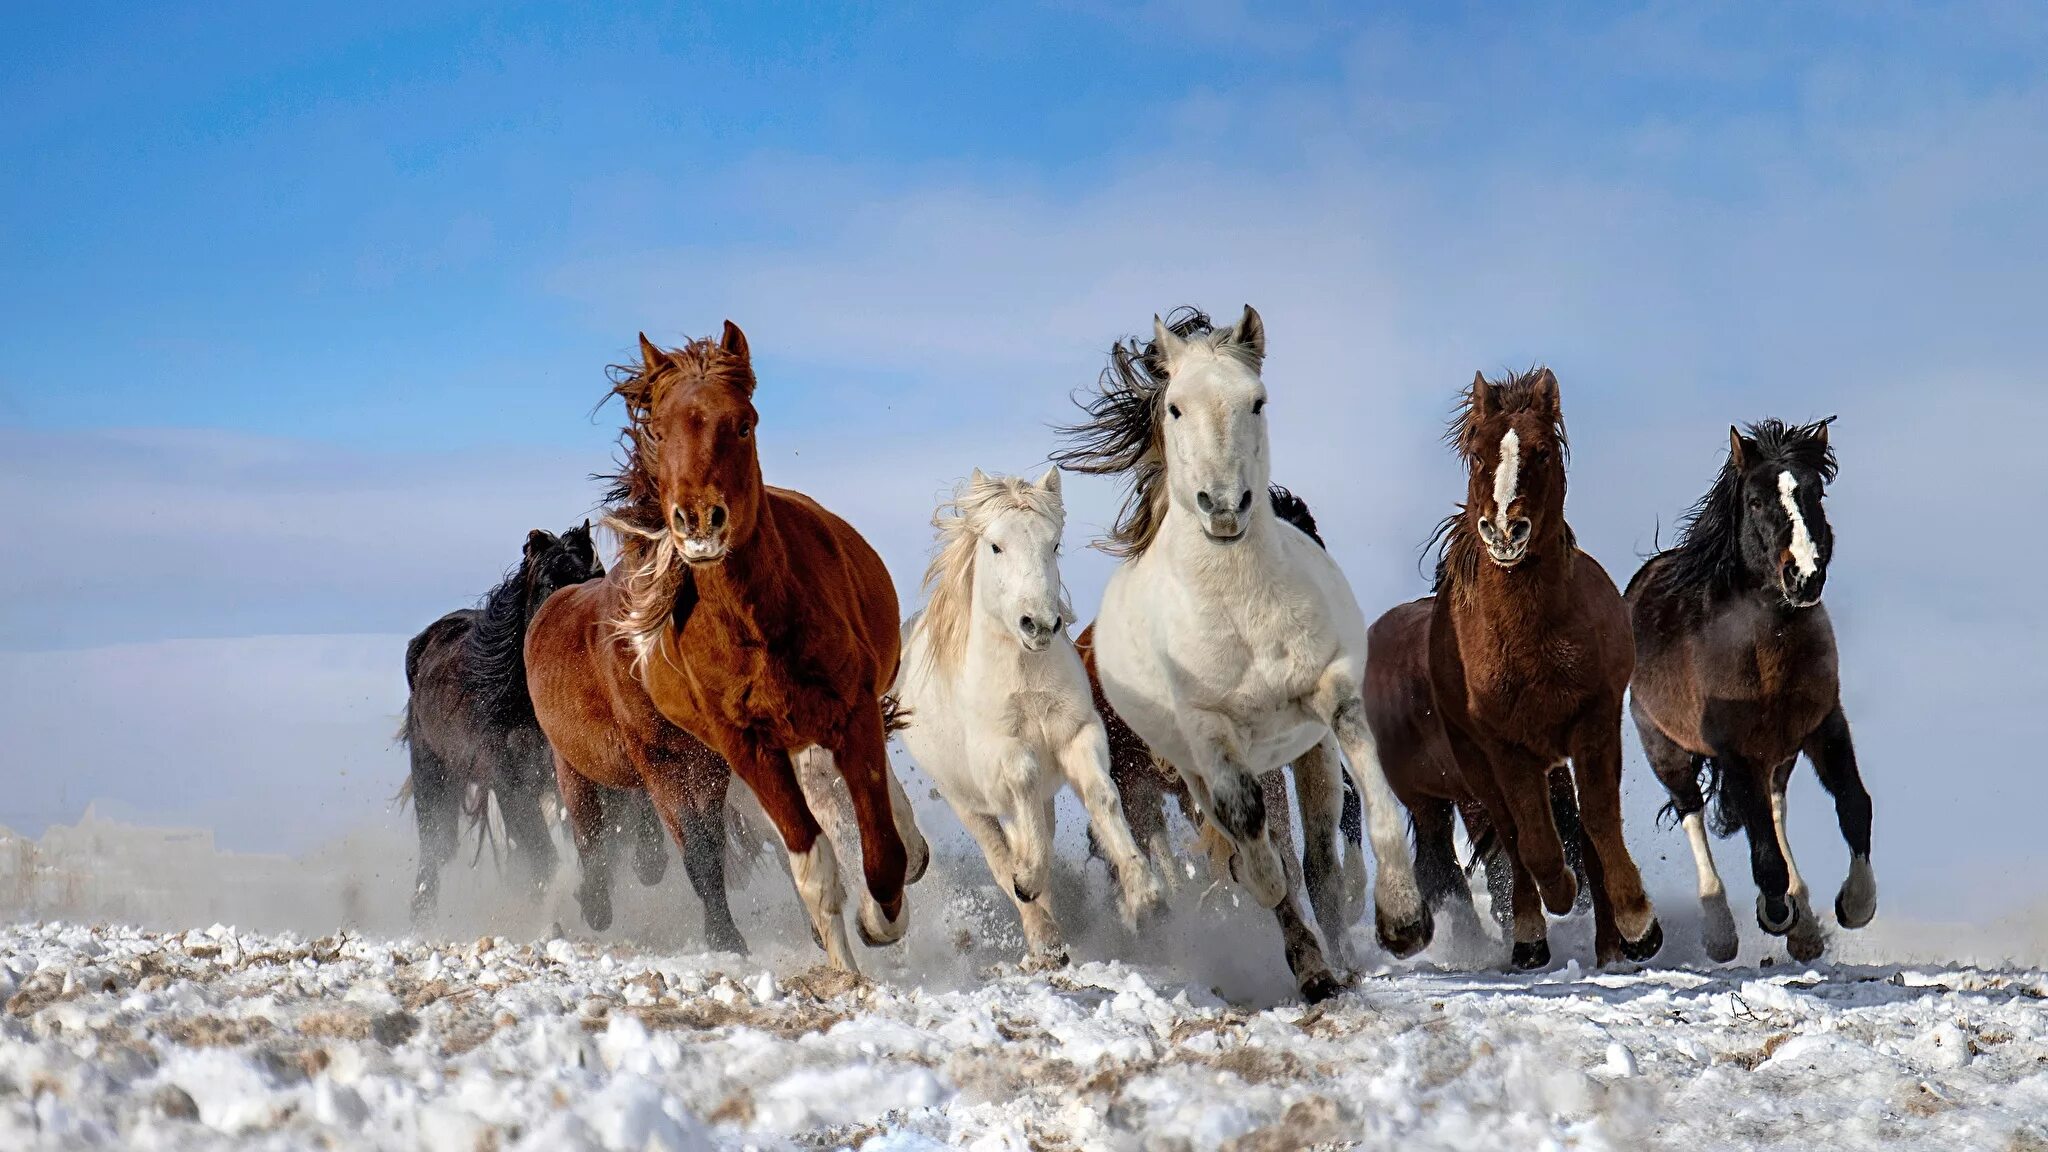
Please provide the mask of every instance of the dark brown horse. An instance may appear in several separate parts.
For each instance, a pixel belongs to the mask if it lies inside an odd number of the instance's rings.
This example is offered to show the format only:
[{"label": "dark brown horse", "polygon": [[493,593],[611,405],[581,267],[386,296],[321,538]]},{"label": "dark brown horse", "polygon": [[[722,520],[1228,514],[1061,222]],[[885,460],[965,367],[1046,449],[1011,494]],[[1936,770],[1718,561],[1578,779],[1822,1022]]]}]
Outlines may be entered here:
[{"label": "dark brown horse", "polygon": [[[441,872],[453,854],[464,817],[483,835],[488,834],[488,805],[495,798],[522,882],[534,890],[543,889],[554,874],[558,857],[543,814],[543,800],[553,788],[549,750],[528,695],[522,652],[528,622],[555,591],[603,576],[586,523],[561,535],[538,529],[529,533],[518,564],[485,597],[480,607],[448,612],[407,644],[405,664],[409,695],[400,737],[410,751],[410,775],[405,789],[416,814],[420,847],[412,914],[421,918],[437,906]],[[656,864],[666,864],[657,840]]]},{"label": "dark brown horse", "polygon": [[[817,745],[829,753],[845,782],[860,834],[866,890],[859,918],[861,936],[871,945],[895,941],[907,928],[906,882],[914,849],[919,872],[928,854],[888,766],[882,698],[899,660],[899,618],[894,586],[878,555],[849,525],[800,493],[765,486],[756,449],[755,377],[745,336],[728,320],[721,337],[666,351],[641,338],[641,364],[614,371],[615,388],[628,413],[627,458],[619,482],[629,497],[611,509],[607,523],[644,545],[603,584],[548,605],[528,639],[531,665],[599,648],[641,684],[661,717],[705,742],[746,782],[781,835],[812,927],[836,966],[855,969],[842,921],[838,863],[799,782],[791,754]],[[666,817],[691,784],[678,773],[659,771],[647,781]],[[583,764],[557,756],[564,797],[578,826]],[[535,684],[536,701],[575,690],[573,683]]]},{"label": "dark brown horse", "polygon": [[1570,760],[1589,848],[1585,863],[1593,891],[1598,962],[1648,959],[1662,946],[1662,932],[1623,837],[1621,802],[1623,700],[1635,664],[1627,608],[1602,566],[1578,548],[1564,516],[1567,449],[1557,379],[1545,368],[1496,382],[1477,375],[1449,435],[1469,467],[1467,504],[1445,522],[1429,644],[1431,693],[1464,784],[1494,823],[1514,868],[1514,965],[1525,970],[1549,963],[1545,909],[1559,916],[1571,911],[1578,891],[1553,814],[1549,781],[1552,767]]},{"label": "dark brown horse", "polygon": [[[1506,929],[1511,925],[1512,870],[1484,808],[1464,784],[1433,701],[1428,640],[1435,611],[1435,597],[1426,597],[1389,609],[1369,629],[1364,702],[1388,784],[1410,813],[1418,884],[1429,906],[1470,931],[1478,927],[1465,868],[1458,863],[1454,835],[1461,816],[1475,857],[1484,863],[1494,918]],[[1551,781],[1553,815],[1576,879],[1584,881],[1583,840],[1569,774],[1552,770]],[[1581,885],[1579,904],[1590,902],[1590,885]]]},{"label": "dark brown horse", "polygon": [[[1852,854],[1849,875],[1836,897],[1835,918],[1844,928],[1861,928],[1875,915],[1877,895],[1871,864],[1871,799],[1861,779],[1840,697],[1838,657],[1832,625],[1820,600],[1834,546],[1822,499],[1837,467],[1825,420],[1803,427],[1767,419],[1741,432],[1731,427],[1729,457],[1713,487],[1691,511],[1678,546],[1650,558],[1628,586],[1637,660],[1630,704],[1646,753],[1672,800],[1669,809],[1686,828],[1697,866],[1707,951],[1717,962],[1731,960],[1738,950],[1735,929],[1701,818],[1707,797],[1719,794],[1714,830],[1723,837],[1743,828],[1748,834],[1759,925],[1768,933],[1788,936],[1788,952],[1800,961],[1818,957],[1825,943],[1804,882],[1792,860],[1785,821],[1787,783],[1802,750],[1835,801],[1838,823]],[[1700,786],[1701,768],[1709,770],[1705,795]]]}]

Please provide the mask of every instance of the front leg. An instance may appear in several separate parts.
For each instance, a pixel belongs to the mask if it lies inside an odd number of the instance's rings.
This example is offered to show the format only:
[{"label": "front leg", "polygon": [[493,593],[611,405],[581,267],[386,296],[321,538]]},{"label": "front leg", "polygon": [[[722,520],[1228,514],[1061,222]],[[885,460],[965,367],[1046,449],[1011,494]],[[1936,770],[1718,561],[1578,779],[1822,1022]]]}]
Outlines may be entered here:
[{"label": "front leg", "polygon": [[1060,767],[1089,814],[1094,841],[1105,851],[1117,874],[1121,889],[1121,910],[1126,926],[1135,930],[1141,919],[1158,911],[1162,898],[1162,882],[1138,848],[1116,788],[1110,778],[1108,744],[1103,724],[1092,720],[1084,724],[1058,753]]},{"label": "front leg", "polygon": [[721,750],[733,770],[749,788],[784,842],[794,885],[811,922],[814,935],[823,946],[833,967],[856,974],[859,970],[850,949],[843,919],[844,891],[833,846],[814,817],[787,751],[761,747],[738,737]]},{"label": "front leg", "polygon": [[1872,802],[1859,773],[1847,718],[1839,703],[1805,743],[1804,750],[1813,763],[1824,787],[1834,798],[1839,826],[1851,853],[1849,876],[1838,893],[1835,905],[1837,922],[1846,929],[1858,929],[1870,923],[1877,908],[1877,889],[1870,861],[1871,847]]},{"label": "front leg", "polygon": [[1263,908],[1274,909],[1287,897],[1289,883],[1283,859],[1272,843],[1263,783],[1244,758],[1236,723],[1220,713],[1192,709],[1184,711],[1178,722],[1197,759],[1189,778],[1190,787],[1205,818],[1230,845],[1230,869],[1233,877]]},{"label": "front leg", "polygon": [[1339,779],[1342,771],[1336,741],[1327,735],[1317,746],[1297,757],[1294,763],[1295,792],[1302,826],[1303,847],[1302,870],[1304,884],[1332,963],[1340,968],[1349,967],[1347,935],[1352,918],[1338,855],[1338,828],[1343,792]]},{"label": "front leg", "polygon": [[859,918],[861,939],[872,948],[900,941],[908,926],[905,886],[908,870],[908,853],[891,800],[893,777],[889,767],[882,709],[873,705],[854,707],[844,720],[842,729],[828,747],[846,787],[860,836],[865,887]]},{"label": "front leg", "polygon": [[1333,668],[1308,706],[1331,729],[1349,764],[1350,776],[1360,796],[1377,869],[1375,893],[1377,935],[1381,945],[1398,958],[1410,957],[1427,947],[1433,935],[1433,920],[1416,881],[1399,806],[1387,782],[1356,679]]}]

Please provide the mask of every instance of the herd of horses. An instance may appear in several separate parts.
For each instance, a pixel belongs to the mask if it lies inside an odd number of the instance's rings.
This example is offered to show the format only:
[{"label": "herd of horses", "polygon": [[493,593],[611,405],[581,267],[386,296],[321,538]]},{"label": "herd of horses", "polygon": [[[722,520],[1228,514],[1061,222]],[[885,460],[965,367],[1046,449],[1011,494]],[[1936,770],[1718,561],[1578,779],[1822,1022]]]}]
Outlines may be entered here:
[{"label": "herd of horses", "polygon": [[[1113,868],[1127,925],[1158,916],[1175,861],[1164,810],[1171,797],[1199,831],[1213,867],[1277,917],[1289,968],[1307,1001],[1333,995],[1364,900],[1368,843],[1377,941],[1400,958],[1429,946],[1441,916],[1478,928],[1468,874],[1482,864],[1516,969],[1548,964],[1547,919],[1590,902],[1599,963],[1650,959],[1664,935],[1622,831],[1623,712],[1626,707],[1695,857],[1708,955],[1732,960],[1737,934],[1707,835],[1747,832],[1759,925],[1803,961],[1825,944],[1787,838],[1786,781],[1803,751],[1833,798],[1852,862],[1834,916],[1852,930],[1874,917],[1870,808],[1840,703],[1836,643],[1821,596],[1834,546],[1822,499],[1837,470],[1826,422],[1731,427],[1727,461],[1672,546],[1647,560],[1623,592],[1577,542],[1564,513],[1569,452],[1559,386],[1549,369],[1471,382],[1448,433],[1469,474],[1463,502],[1438,528],[1434,593],[1368,622],[1303,502],[1271,478],[1263,321],[1249,305],[1232,327],[1186,308],[1122,343],[1040,479],[973,474],[939,510],[923,609],[905,620],[883,561],[851,526],[805,494],[765,485],[756,444],[755,369],[739,327],[668,350],[641,338],[639,362],[610,370],[627,419],[601,517],[620,545],[610,569],[599,560],[589,525],[528,535],[521,562],[481,604],[439,619],[408,645],[406,737],[421,848],[414,912],[430,912],[465,819],[479,823],[494,800],[523,882],[545,886],[557,864],[543,809],[557,795],[581,864],[579,907],[592,929],[610,925],[612,856],[628,851],[642,883],[659,882],[676,841],[716,950],[746,950],[727,901],[728,790],[736,774],[778,836],[815,939],[834,966],[853,971],[836,845],[861,857],[858,935],[870,947],[902,939],[930,851],[888,759],[892,732],[936,784],[1017,906],[1032,966],[1064,963],[1066,950],[1048,898],[1056,794],[1071,786],[1088,812],[1091,847]],[[1079,634],[1061,582],[1062,470],[1121,478],[1128,496],[1103,547],[1118,559],[1096,620]],[[1461,865],[1455,839],[1461,821],[1472,857]],[[1300,843],[1286,807],[1290,766]],[[1296,901],[1304,890],[1321,938]]]}]

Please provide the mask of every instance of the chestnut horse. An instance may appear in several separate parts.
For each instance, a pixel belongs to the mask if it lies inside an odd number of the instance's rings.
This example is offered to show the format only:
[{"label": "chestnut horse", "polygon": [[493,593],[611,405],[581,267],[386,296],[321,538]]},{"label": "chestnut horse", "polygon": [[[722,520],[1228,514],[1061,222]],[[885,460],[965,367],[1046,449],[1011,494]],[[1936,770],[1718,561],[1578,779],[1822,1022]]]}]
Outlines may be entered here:
[{"label": "chestnut horse", "polygon": [[[1861,928],[1876,914],[1877,890],[1870,863],[1872,802],[1860,776],[1840,694],[1838,655],[1831,621],[1820,600],[1834,546],[1822,499],[1838,468],[1828,437],[1829,419],[1801,427],[1770,419],[1730,433],[1729,456],[1713,487],[1690,512],[1678,545],[1651,558],[1629,583],[1637,663],[1630,705],[1647,755],[1672,799],[1668,810],[1684,824],[1696,861],[1707,951],[1717,961],[1733,960],[1738,946],[1734,926],[1701,817],[1706,799],[1719,792],[1714,831],[1723,836],[1747,830],[1759,925],[1768,933],[1788,936],[1788,953],[1801,961],[1818,957],[1824,942],[1786,836],[1786,787],[1802,750],[1835,802],[1838,824],[1851,852],[1850,872],[1835,900],[1835,917],[1844,928]],[[1702,767],[1709,769],[1705,796],[1698,781]]]},{"label": "chestnut horse", "polygon": [[1545,910],[1561,916],[1573,909],[1577,889],[1551,809],[1550,769],[1570,760],[1590,850],[1584,860],[1593,891],[1598,962],[1647,959],[1661,948],[1662,932],[1623,837],[1621,802],[1623,700],[1635,662],[1626,608],[1604,568],[1578,548],[1564,516],[1567,450],[1557,379],[1545,368],[1495,382],[1476,376],[1448,436],[1470,468],[1467,502],[1439,528],[1443,540],[1429,640],[1431,694],[1463,783],[1491,818],[1513,866],[1514,966],[1525,970],[1549,963]]},{"label": "chestnut horse", "polygon": [[[1462,817],[1475,860],[1484,862],[1493,916],[1505,931],[1511,924],[1511,869],[1485,810],[1464,784],[1433,702],[1430,676],[1429,637],[1435,610],[1435,597],[1425,597],[1391,608],[1369,628],[1365,696],[1367,719],[1373,730],[1390,787],[1410,813],[1418,885],[1432,909],[1448,914],[1455,926],[1474,933],[1478,925],[1465,868],[1457,862],[1454,825]],[[1584,881],[1583,843],[1576,802],[1568,774],[1554,770],[1551,774],[1552,810],[1575,878]],[[1578,904],[1590,903],[1590,885],[1582,885]]]},{"label": "chestnut horse", "polygon": [[[883,696],[899,665],[898,607],[893,584],[878,555],[850,525],[799,493],[764,485],[756,445],[755,376],[745,335],[728,320],[721,336],[667,351],[640,337],[641,364],[614,369],[614,389],[628,411],[627,458],[619,482],[632,497],[608,510],[607,524],[643,544],[600,590],[563,598],[559,627],[545,609],[528,647],[550,642],[623,656],[659,715],[716,751],[752,790],[783,841],[812,929],[835,966],[857,971],[846,937],[837,860],[800,783],[791,755],[822,747],[843,777],[859,830],[866,888],[858,920],[863,940],[872,946],[899,940],[907,927],[906,881],[920,873],[929,854],[888,765]],[[557,772],[574,819],[586,765],[558,755]],[[666,813],[684,791],[684,780],[645,777]]]}]

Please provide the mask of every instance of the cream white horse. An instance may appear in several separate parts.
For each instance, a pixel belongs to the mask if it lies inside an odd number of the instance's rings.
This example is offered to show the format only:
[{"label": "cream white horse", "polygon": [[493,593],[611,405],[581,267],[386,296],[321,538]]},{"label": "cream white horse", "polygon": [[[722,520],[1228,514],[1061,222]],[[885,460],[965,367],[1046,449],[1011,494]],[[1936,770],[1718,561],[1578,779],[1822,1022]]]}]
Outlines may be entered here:
[{"label": "cream white horse", "polygon": [[1133,487],[1106,547],[1126,559],[1110,579],[1095,629],[1097,667],[1108,703],[1155,752],[1177,767],[1200,810],[1232,844],[1231,873],[1280,923],[1290,968],[1305,999],[1320,1001],[1339,987],[1295,903],[1289,873],[1270,839],[1261,775],[1291,761],[1302,822],[1303,879],[1334,961],[1344,965],[1344,933],[1351,919],[1336,855],[1341,747],[1362,800],[1378,871],[1375,888],[1378,938],[1390,952],[1405,957],[1427,946],[1433,923],[1416,885],[1399,808],[1385,780],[1362,706],[1366,621],[1344,577],[1329,555],[1272,509],[1262,320],[1248,305],[1237,327],[1217,330],[1202,313],[1187,309],[1170,327],[1155,317],[1152,342],[1117,344],[1086,423],[1066,430],[1074,443],[1054,459],[1071,470],[1129,476]]},{"label": "cream white horse", "polygon": [[1034,967],[1065,964],[1065,944],[1046,900],[1055,827],[1054,803],[1062,782],[1075,788],[1120,879],[1123,917],[1130,926],[1161,903],[1161,882],[1134,842],[1109,771],[1108,744],[1082,664],[1065,628],[1074,618],[1064,596],[1057,562],[1065,519],[1059,472],[1053,468],[1039,482],[975,473],[933,517],[940,545],[926,576],[927,605],[905,624],[904,656],[893,693],[909,715],[902,741],[977,841],[994,876],[1017,905]]}]

